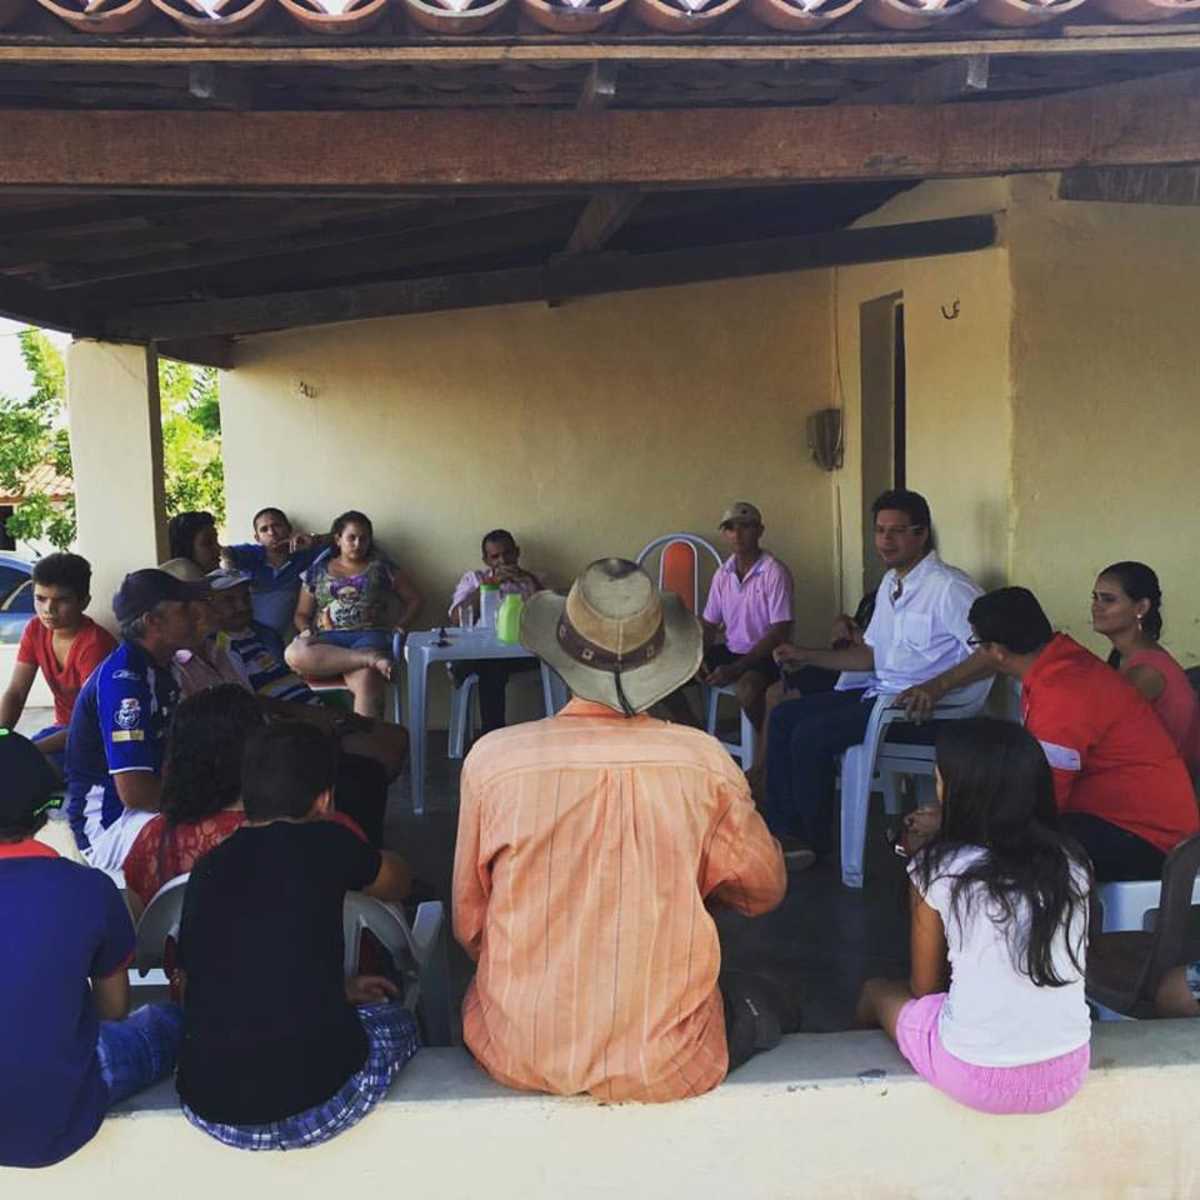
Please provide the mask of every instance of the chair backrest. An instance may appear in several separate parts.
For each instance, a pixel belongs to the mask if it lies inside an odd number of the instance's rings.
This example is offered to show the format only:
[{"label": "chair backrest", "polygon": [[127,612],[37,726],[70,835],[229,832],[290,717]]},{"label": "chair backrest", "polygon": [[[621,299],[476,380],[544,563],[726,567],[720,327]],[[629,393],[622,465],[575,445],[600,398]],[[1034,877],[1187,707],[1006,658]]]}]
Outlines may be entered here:
[{"label": "chair backrest", "polygon": [[405,1007],[414,1010],[419,996],[420,954],[407,919],[399,908],[359,892],[349,892],[346,896],[343,909],[344,972],[347,977],[359,973],[364,933],[369,933],[391,958],[396,982],[401,990],[401,1000]]},{"label": "chair backrest", "polygon": [[658,585],[661,590],[674,592],[693,614],[698,613],[701,607],[702,568],[707,556],[711,558],[714,568],[719,568],[723,561],[717,549],[710,543],[697,535],[685,533],[673,533],[654,539],[643,548],[636,560],[640,566],[656,551],[661,550],[659,558]]},{"label": "chair backrest", "polygon": [[1183,963],[1191,915],[1194,883],[1200,868],[1200,833],[1183,841],[1167,857],[1164,865],[1158,917],[1153,934],[1153,942],[1141,988],[1142,997],[1150,999],[1166,971]]},{"label": "chair backrest", "polygon": [[187,882],[190,876],[185,874],[169,881],[155,894],[141,916],[136,930],[135,965],[140,974],[145,975],[148,971],[162,968],[169,957],[167,949],[169,943],[177,940]]}]

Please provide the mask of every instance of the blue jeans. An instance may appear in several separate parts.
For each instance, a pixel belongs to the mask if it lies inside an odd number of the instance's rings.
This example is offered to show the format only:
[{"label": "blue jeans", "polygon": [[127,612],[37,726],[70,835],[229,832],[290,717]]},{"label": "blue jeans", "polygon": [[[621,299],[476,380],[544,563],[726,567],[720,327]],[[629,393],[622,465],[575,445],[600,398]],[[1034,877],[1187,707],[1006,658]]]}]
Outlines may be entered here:
[{"label": "blue jeans", "polygon": [[122,1021],[104,1021],[100,1023],[97,1053],[101,1075],[109,1094],[110,1107],[132,1096],[173,1073],[182,1031],[183,1015],[180,1006],[170,1003],[141,1006]]},{"label": "blue jeans", "polygon": [[801,837],[818,854],[828,853],[832,845],[834,770],[837,755],[863,741],[873,707],[872,702],[864,699],[864,690],[811,694],[779,704],[770,716],[766,764],[766,819],[772,833]]},{"label": "blue jeans", "polygon": [[[36,743],[62,731],[65,726],[55,724],[45,728],[32,735],[30,741]],[[61,777],[65,775],[65,749],[47,754],[46,756],[54,765]]]}]

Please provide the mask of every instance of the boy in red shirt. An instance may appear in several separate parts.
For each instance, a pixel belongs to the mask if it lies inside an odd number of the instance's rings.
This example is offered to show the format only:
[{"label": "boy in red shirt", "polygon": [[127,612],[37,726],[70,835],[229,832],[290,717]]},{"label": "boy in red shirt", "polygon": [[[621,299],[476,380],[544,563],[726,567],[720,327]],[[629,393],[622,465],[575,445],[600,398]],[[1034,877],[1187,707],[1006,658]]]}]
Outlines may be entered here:
[{"label": "boy in red shirt", "polygon": [[84,614],[90,600],[91,567],[87,560],[76,554],[56,553],[40,559],[33,568],[33,585],[36,616],[26,626],[18,649],[17,662],[7,688],[0,699],[0,727],[12,730],[20,719],[39,668],[53,696],[55,707],[55,722],[31,738],[62,775],[67,730],[77,694],[90,673],[117,646],[114,637]]},{"label": "boy in red shirt", "polygon": [[[1021,681],[1022,718],[1026,727],[1041,744],[1052,771],[1061,829],[1080,843],[1091,858],[1098,882],[1159,879],[1167,852],[1200,829],[1200,818],[1190,776],[1169,735],[1143,696],[1116,671],[1065,634],[1055,632],[1035,596],[1023,587],[1006,587],[977,598],[968,615],[981,665]],[[951,676],[971,670],[972,658],[940,678],[953,684]]]}]

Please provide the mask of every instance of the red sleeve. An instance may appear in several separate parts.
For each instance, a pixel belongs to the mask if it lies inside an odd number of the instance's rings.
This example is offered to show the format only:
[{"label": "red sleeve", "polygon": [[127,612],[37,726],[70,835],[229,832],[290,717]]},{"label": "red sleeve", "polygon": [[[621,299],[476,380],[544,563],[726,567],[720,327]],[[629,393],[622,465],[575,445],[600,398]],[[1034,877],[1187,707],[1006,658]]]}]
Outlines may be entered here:
[{"label": "red sleeve", "polygon": [[1060,695],[1047,696],[1027,714],[1026,727],[1041,744],[1051,769],[1058,811],[1068,810],[1070,793],[1079,779],[1098,734],[1084,706],[1087,700],[1080,695],[1065,691]]},{"label": "red sleeve", "polygon": [[19,643],[16,662],[28,665],[41,666],[41,661],[38,654],[39,641],[38,637],[39,631],[43,628],[38,618],[34,617],[27,624],[24,629]]},{"label": "red sleeve", "polygon": [[84,643],[76,660],[81,684],[104,659],[108,657],[116,647],[116,641],[108,631],[99,625],[93,625],[88,640]]}]

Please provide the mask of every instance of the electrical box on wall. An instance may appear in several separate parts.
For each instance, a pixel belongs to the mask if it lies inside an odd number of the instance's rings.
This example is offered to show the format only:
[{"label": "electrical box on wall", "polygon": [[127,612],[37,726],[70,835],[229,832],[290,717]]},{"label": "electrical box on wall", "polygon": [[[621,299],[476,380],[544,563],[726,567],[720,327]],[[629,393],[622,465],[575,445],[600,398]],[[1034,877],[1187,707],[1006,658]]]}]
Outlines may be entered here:
[{"label": "electrical box on wall", "polygon": [[813,459],[823,470],[833,471],[843,466],[843,423],[842,410],[835,408],[819,410],[807,419],[807,441]]}]

